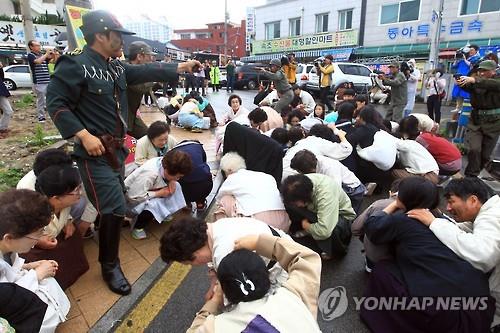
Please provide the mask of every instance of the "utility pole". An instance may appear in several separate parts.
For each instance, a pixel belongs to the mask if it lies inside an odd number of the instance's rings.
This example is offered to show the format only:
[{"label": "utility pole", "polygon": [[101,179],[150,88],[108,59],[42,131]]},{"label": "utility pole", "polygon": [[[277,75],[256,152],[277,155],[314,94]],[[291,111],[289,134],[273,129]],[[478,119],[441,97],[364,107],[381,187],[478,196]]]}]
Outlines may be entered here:
[{"label": "utility pole", "polygon": [[429,55],[429,61],[430,69],[434,69],[437,67],[439,56],[439,50],[441,30],[444,5],[444,0],[440,0],[436,20],[435,18],[436,27],[433,39],[431,41],[431,47]]},{"label": "utility pole", "polygon": [[[423,79],[425,83],[428,72],[433,69],[437,68],[439,56],[439,50],[442,20],[444,5],[444,0],[439,0],[439,7],[437,12],[433,10],[433,14],[432,21],[435,25],[435,29],[433,38],[431,39],[431,43],[428,62],[424,68]],[[420,95],[425,101],[426,92],[426,88],[424,83],[421,90]]]},{"label": "utility pole", "polygon": [[227,32],[228,15],[227,8],[227,0],[225,0],[225,4],[224,23],[224,58],[227,65],[227,41],[228,43]]},{"label": "utility pole", "polygon": [[31,13],[31,5],[30,0],[21,0],[21,11],[24,30],[25,40],[26,44],[26,48],[29,53],[29,48],[28,43],[29,41],[34,39],[33,26],[33,21]]}]

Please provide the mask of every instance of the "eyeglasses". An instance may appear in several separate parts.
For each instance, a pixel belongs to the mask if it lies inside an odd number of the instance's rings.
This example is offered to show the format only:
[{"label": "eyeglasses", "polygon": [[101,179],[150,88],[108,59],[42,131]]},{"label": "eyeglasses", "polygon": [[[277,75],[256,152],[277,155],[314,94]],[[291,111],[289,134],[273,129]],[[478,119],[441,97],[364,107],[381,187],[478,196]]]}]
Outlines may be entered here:
[{"label": "eyeglasses", "polygon": [[47,228],[46,226],[40,229],[40,230],[36,232],[36,236],[33,236],[27,235],[23,237],[26,238],[33,240],[39,241],[42,237],[46,235]]}]

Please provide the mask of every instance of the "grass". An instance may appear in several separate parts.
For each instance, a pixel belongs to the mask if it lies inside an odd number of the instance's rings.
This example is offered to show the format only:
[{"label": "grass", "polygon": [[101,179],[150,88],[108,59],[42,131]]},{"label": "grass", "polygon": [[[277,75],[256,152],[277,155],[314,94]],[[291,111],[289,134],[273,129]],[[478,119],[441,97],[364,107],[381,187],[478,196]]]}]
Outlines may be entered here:
[{"label": "grass", "polygon": [[15,108],[20,109],[24,109],[30,107],[34,105],[34,98],[32,94],[30,93],[23,95],[20,100],[18,100],[14,101],[14,104]]},{"label": "grass", "polygon": [[9,169],[0,169],[0,192],[2,192],[12,188],[15,188],[19,180],[23,177],[25,173],[22,169],[18,168],[11,168]]},{"label": "grass", "polygon": [[48,135],[40,124],[36,124],[35,127],[34,135],[28,138],[27,142],[27,146],[32,147],[43,147],[54,143],[58,141],[60,139],[46,139],[44,138]]}]

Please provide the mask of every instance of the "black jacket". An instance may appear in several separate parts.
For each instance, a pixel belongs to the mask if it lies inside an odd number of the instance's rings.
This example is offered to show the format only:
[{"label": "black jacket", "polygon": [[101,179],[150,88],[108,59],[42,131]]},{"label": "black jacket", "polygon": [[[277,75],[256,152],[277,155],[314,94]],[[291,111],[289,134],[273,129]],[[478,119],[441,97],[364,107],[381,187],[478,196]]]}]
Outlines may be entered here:
[{"label": "black jacket", "polygon": [[224,139],[224,154],[231,151],[234,151],[244,158],[248,170],[263,172],[268,174],[274,177],[278,185],[280,184],[283,170],[283,151],[282,147],[279,143],[251,128],[239,124],[235,122],[230,122],[226,128]]}]

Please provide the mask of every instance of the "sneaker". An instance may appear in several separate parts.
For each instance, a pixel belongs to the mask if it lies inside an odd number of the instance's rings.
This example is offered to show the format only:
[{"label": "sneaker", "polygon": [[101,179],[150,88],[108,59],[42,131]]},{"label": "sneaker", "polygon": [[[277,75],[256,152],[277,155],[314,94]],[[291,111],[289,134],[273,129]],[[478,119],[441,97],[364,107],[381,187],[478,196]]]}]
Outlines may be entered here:
[{"label": "sneaker", "polygon": [[45,123],[46,119],[45,117],[39,117],[38,120],[39,123]]},{"label": "sneaker", "polygon": [[147,238],[147,235],[144,229],[139,229],[133,228],[131,234],[132,238],[136,239],[137,240],[141,240]]},{"label": "sneaker", "polygon": [[369,183],[366,185],[366,189],[364,195],[367,196],[371,196],[376,188],[377,186],[377,184],[375,183]]},{"label": "sneaker", "polygon": [[195,128],[197,127],[191,129],[192,134],[193,133],[201,133],[204,131],[200,128]]}]

